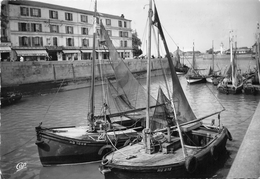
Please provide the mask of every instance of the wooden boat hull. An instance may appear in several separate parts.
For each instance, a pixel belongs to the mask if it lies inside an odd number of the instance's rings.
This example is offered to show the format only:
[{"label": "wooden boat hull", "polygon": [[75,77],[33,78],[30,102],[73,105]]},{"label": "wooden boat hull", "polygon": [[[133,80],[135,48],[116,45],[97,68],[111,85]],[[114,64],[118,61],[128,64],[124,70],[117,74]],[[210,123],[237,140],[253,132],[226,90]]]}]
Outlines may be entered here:
[{"label": "wooden boat hull", "polygon": [[206,78],[206,81],[209,83],[211,83],[215,86],[217,86],[219,83],[223,78],[224,77],[216,76],[210,76]]},{"label": "wooden boat hull", "polygon": [[[46,129],[40,127],[36,127],[37,137],[36,146],[37,144],[40,160],[43,166],[59,165],[70,164],[82,163],[96,161],[101,160],[104,154],[112,150],[112,145],[110,141],[117,147],[121,147],[129,140],[135,139],[137,137],[137,133],[131,130],[127,132],[118,131],[118,135],[114,138],[112,135],[111,140],[104,136],[102,138],[102,133],[88,133],[84,132],[86,128],[82,128],[77,131],[77,127],[66,127]],[[73,130],[75,131],[73,135],[69,137],[60,135],[63,131],[68,130]],[[76,137],[75,134],[78,133],[84,134],[80,137]],[[58,131],[56,133],[52,131]]]},{"label": "wooden boat hull", "polygon": [[243,90],[245,94],[254,95],[260,95],[260,85],[244,85]]},{"label": "wooden boat hull", "polygon": [[175,67],[176,74],[179,75],[183,75],[187,73],[189,69],[189,67],[185,66],[187,67],[183,67],[179,68]]},{"label": "wooden boat hull", "polygon": [[206,82],[206,77],[186,77],[187,83],[190,84],[191,84],[206,83],[207,81]]},{"label": "wooden boat hull", "polygon": [[13,93],[11,94],[1,95],[1,107],[7,106],[15,103],[22,99],[22,94],[18,93]]},{"label": "wooden boat hull", "polygon": [[[195,170],[191,171],[187,171],[187,163],[184,159],[178,162],[174,162],[170,164],[149,166],[144,164],[139,166],[121,165],[117,165],[103,159],[102,164],[99,169],[105,176],[105,178],[159,178],[163,178],[194,177],[198,172],[200,170],[208,166],[209,163],[213,161],[218,160],[218,156],[226,150],[225,146],[228,138],[230,134],[226,128],[224,128],[215,140],[206,147],[200,151],[196,153],[193,157],[196,162]],[[193,165],[192,162],[188,164]]]},{"label": "wooden boat hull", "polygon": [[220,83],[219,84],[217,87],[217,89],[220,93],[227,94],[241,94],[243,91],[243,84],[238,85],[240,86],[234,87],[233,85],[229,85],[228,83],[228,85],[224,85]]}]

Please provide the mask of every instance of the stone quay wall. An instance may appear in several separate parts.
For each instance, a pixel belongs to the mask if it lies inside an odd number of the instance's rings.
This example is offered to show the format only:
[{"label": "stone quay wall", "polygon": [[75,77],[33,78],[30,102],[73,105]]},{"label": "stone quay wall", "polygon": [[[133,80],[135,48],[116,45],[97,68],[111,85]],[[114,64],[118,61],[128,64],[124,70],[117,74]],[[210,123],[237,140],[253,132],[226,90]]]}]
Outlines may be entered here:
[{"label": "stone quay wall", "polygon": [[[2,89],[8,89],[7,92],[14,88],[19,91],[19,87],[22,88],[22,86],[30,85],[30,86],[38,84],[47,84],[54,83],[64,80],[68,82],[74,81],[85,80],[91,80],[91,65],[92,65],[90,60],[82,61],[36,61],[14,62],[1,62],[1,85]],[[146,71],[147,63],[147,59],[128,59],[123,60],[133,74]],[[108,60],[102,60],[102,62],[96,59],[96,68],[95,70],[97,79],[100,79],[101,73],[106,77],[113,77],[114,73],[110,64]],[[157,70],[161,69],[161,64],[159,59],[152,59],[151,64],[151,70]],[[163,58],[162,60],[162,64],[164,68],[168,68],[168,63],[167,59]],[[102,66],[102,72],[100,69]]]}]

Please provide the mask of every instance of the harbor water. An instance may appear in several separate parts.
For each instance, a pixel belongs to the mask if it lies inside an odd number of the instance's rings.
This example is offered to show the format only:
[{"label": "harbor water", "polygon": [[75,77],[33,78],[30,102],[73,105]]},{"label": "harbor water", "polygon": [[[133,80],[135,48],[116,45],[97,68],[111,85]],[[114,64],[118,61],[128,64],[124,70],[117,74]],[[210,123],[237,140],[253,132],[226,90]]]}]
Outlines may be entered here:
[{"label": "harbor water", "polygon": [[[85,125],[88,110],[89,88],[82,88],[63,92],[30,96],[24,96],[21,101],[11,106],[1,108],[1,171],[3,179],[15,178],[20,179],[88,179],[102,179],[105,177],[98,171],[99,162],[95,162],[86,164],[50,167],[42,167],[39,158],[37,148],[35,144],[36,138],[35,127],[42,122],[43,126],[50,127],[77,125]],[[180,76],[179,79],[189,102],[197,117],[202,117],[209,114],[225,109],[220,115],[221,123],[228,128],[233,137],[233,141],[228,141],[226,147],[228,152],[224,154],[221,161],[207,168],[201,177],[206,178],[226,178],[237,153],[250,122],[260,99],[260,96],[248,95],[243,94],[239,95],[228,95],[218,93],[216,87],[209,83],[205,84],[188,85],[184,76]],[[162,76],[153,76],[151,82],[151,88],[153,96],[157,96],[157,90],[159,85],[165,88]],[[246,71],[250,68],[253,69],[255,65],[255,61],[251,59],[238,59],[238,66],[242,72]],[[215,60],[216,68],[223,70],[229,65],[229,60],[220,60]],[[211,64],[211,60],[206,60],[198,59],[198,67],[207,69]],[[100,101],[102,90],[99,85],[96,90],[98,98],[96,102]],[[218,125],[218,117],[214,116],[204,122],[209,124],[213,118]],[[139,79],[140,83],[145,87],[146,79]],[[185,63],[190,66],[186,59]],[[95,105],[102,105],[101,102]]]}]

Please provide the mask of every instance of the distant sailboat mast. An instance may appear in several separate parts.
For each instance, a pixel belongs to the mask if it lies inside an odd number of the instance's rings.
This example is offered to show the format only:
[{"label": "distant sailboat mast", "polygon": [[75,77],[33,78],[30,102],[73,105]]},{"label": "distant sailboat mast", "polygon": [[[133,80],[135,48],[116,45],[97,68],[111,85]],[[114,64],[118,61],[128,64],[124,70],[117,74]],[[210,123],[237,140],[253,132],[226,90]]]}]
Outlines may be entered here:
[{"label": "distant sailboat mast", "polygon": [[212,70],[214,74],[214,39],[212,42]]}]

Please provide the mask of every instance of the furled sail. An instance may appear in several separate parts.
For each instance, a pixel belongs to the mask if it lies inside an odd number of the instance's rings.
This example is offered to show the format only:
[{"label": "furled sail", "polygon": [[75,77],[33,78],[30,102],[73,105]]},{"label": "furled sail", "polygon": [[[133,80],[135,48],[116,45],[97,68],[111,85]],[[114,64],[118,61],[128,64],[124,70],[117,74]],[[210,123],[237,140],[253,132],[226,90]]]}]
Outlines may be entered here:
[{"label": "furled sail", "polygon": [[176,113],[177,119],[179,122],[180,123],[182,123],[196,119],[195,115],[192,110],[189,104],[183,91],[175,70],[169,51],[164,34],[162,28],[159,18],[157,10],[155,5],[154,9],[155,9],[154,21],[153,24],[159,29],[159,33],[163,42],[167,56],[168,61],[171,72],[173,94],[172,92],[172,99],[176,109]]}]

